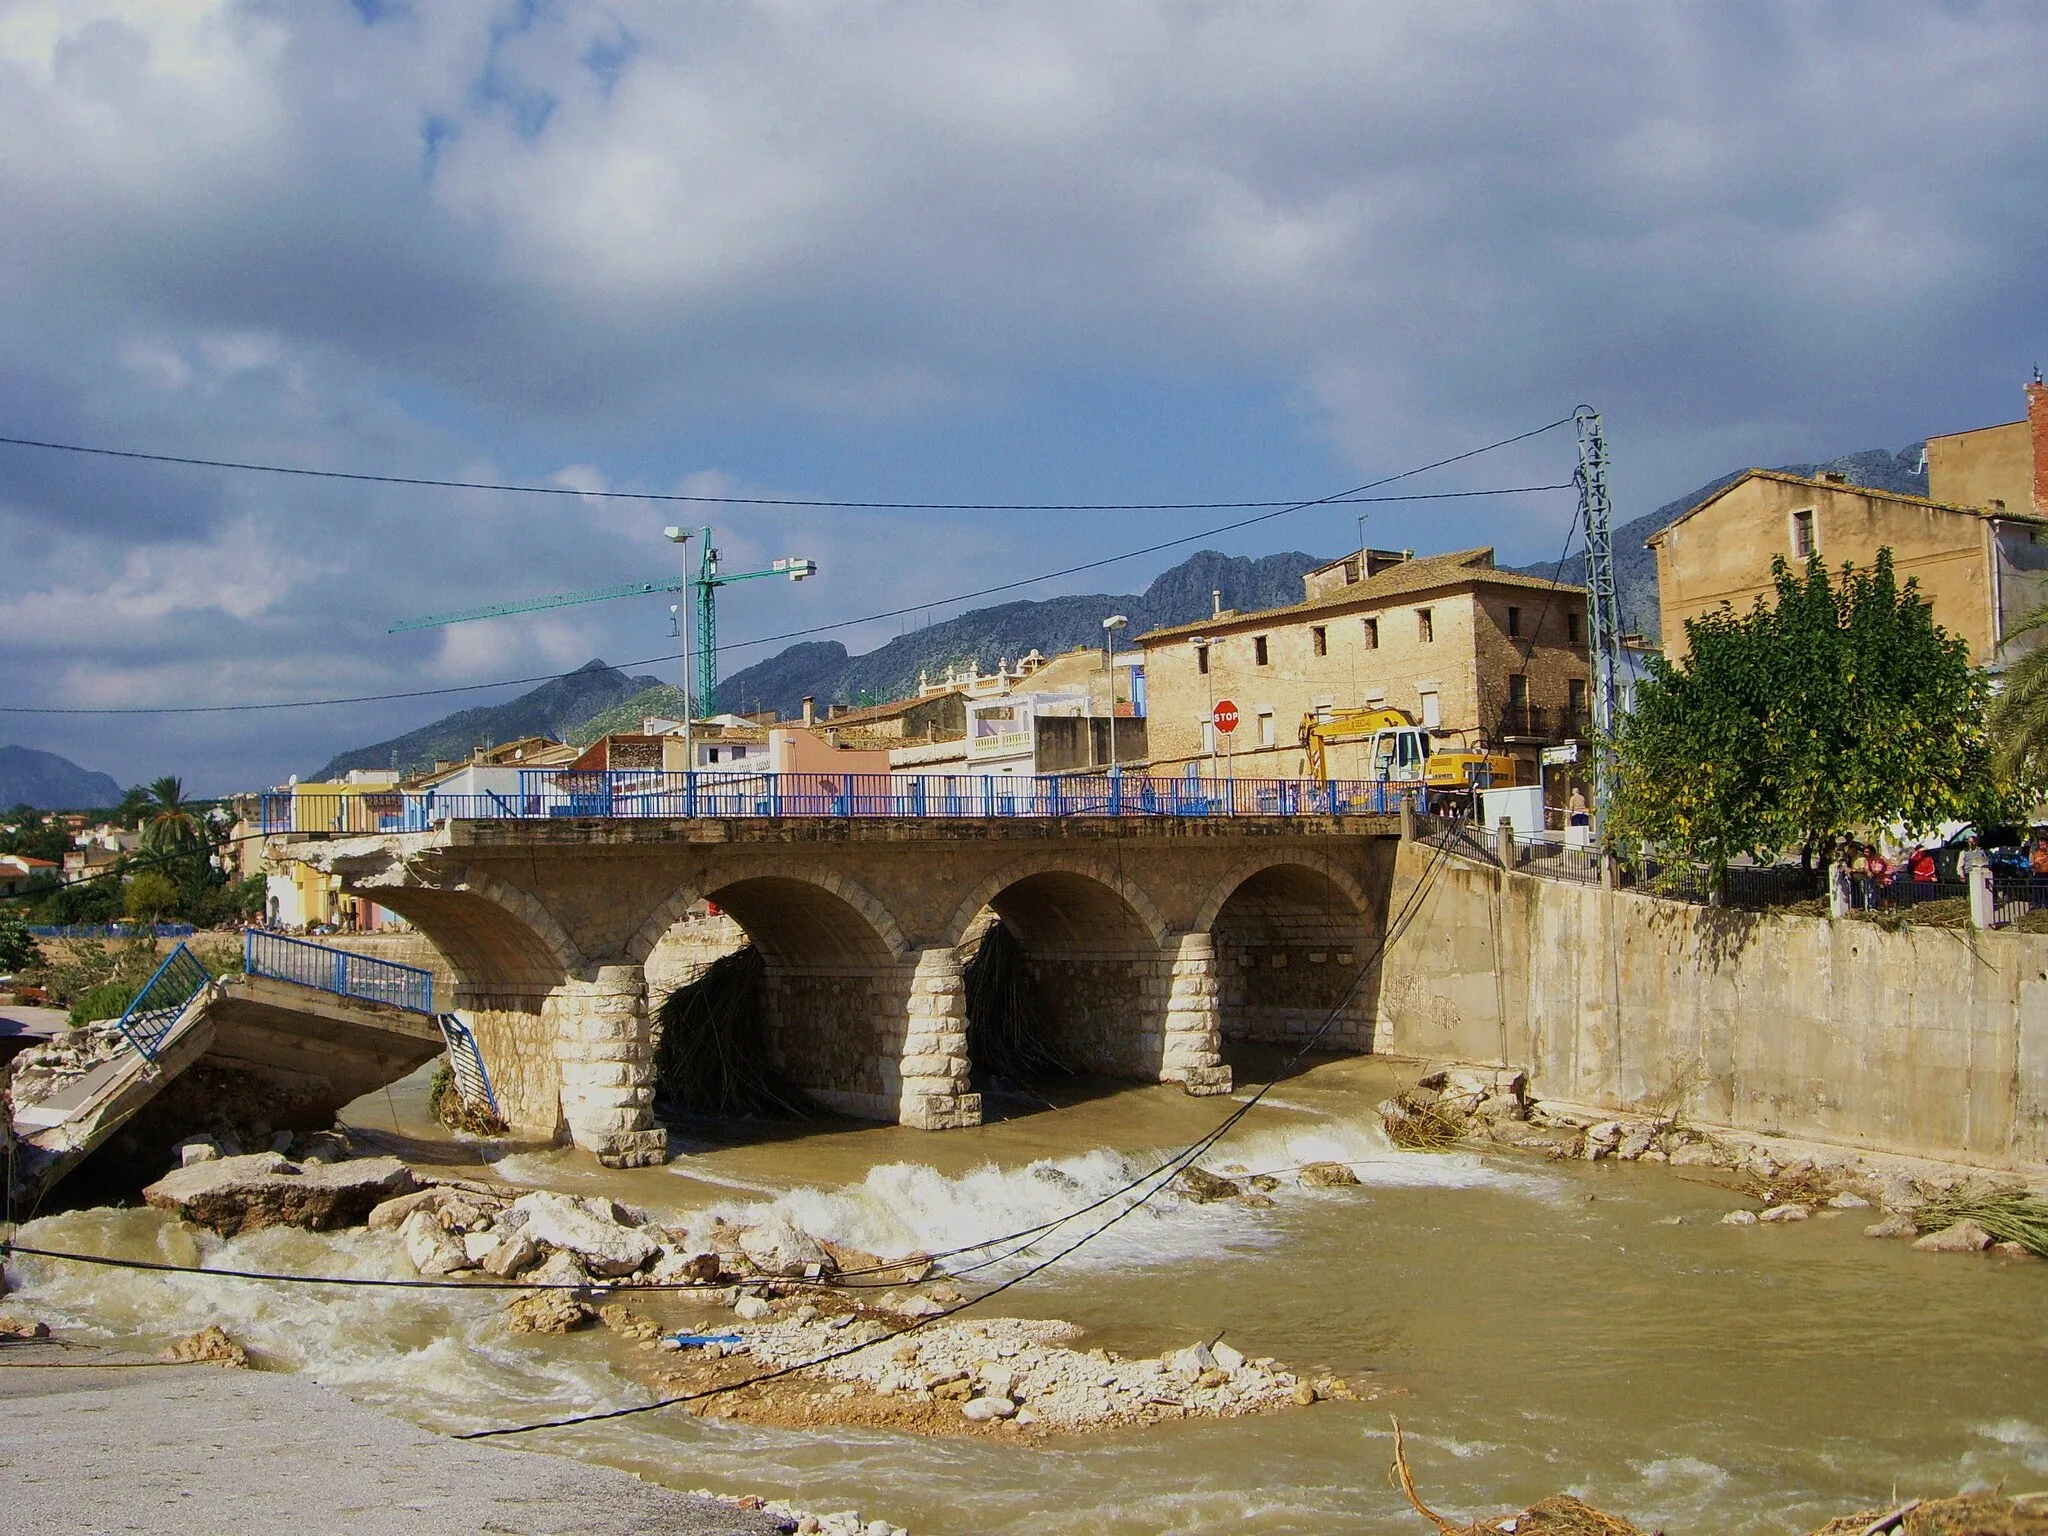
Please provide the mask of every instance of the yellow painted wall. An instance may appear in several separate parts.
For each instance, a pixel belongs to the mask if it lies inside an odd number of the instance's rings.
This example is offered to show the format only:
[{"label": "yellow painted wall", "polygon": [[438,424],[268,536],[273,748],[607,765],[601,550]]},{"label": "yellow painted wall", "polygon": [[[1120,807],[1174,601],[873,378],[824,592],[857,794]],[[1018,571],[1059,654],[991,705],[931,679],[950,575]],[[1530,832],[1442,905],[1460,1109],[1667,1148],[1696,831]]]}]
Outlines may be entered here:
[{"label": "yellow painted wall", "polygon": [[1833,571],[1846,561],[1867,568],[1881,547],[1891,548],[1900,579],[1916,578],[1938,624],[1967,641],[1973,663],[1988,663],[1995,634],[1986,523],[1981,516],[1913,498],[1795,478],[1758,475],[1739,483],[1653,540],[1657,560],[1662,635],[1667,657],[1675,661],[1687,654],[1683,622],[1728,604],[1740,613],[1772,593],[1772,557],[1793,558],[1792,514],[1809,508],[1814,512],[1818,554]]},{"label": "yellow painted wall", "polygon": [[1927,439],[1928,494],[1932,500],[1953,505],[1990,508],[1994,501],[2003,501],[2008,512],[2024,513],[2032,511],[2033,449],[2029,422],[2017,422]]}]

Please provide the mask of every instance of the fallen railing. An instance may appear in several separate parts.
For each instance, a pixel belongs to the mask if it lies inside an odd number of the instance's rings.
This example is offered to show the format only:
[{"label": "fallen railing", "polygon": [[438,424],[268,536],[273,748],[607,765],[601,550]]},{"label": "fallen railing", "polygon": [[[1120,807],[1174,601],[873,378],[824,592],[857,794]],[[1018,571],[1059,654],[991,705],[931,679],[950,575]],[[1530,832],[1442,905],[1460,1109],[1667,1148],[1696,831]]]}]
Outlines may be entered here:
[{"label": "fallen railing", "polygon": [[431,971],[256,929],[246,929],[244,936],[244,965],[247,973],[304,986],[341,996],[377,1002],[428,1015],[435,1014]]}]

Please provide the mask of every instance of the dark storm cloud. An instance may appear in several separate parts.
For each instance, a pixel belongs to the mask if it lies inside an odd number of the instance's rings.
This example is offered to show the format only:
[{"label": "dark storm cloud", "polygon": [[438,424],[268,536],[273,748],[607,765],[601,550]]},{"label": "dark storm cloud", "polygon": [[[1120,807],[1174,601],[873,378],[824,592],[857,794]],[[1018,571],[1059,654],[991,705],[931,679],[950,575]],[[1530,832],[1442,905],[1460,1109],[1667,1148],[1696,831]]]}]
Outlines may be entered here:
[{"label": "dark storm cloud", "polygon": [[[479,479],[597,464],[575,483],[671,487],[718,458],[676,458],[670,442],[774,437],[786,460],[1029,498],[1030,480],[985,486],[942,448],[950,430],[1113,377],[1129,396],[1254,386],[1293,404],[1303,440],[1274,446],[1242,492],[1396,467],[1519,429],[1589,398],[1608,411],[1623,494],[1641,508],[1739,462],[1821,456],[2010,417],[2048,327],[2048,140],[2039,123],[2048,23],[2034,4],[1558,5],[644,4],[230,5],[79,0],[0,12],[0,415],[7,433]],[[569,611],[546,621],[394,642],[382,630],[407,613],[602,581],[670,559],[652,508],[359,490],[0,452],[0,550],[15,597],[0,625],[9,701],[140,702],[358,692],[651,652],[649,615]],[[735,593],[735,613],[784,623],[891,607],[1066,544],[1100,553],[1150,534],[1086,520],[1008,526],[782,513],[750,517],[734,558],[805,544],[840,580],[796,600]],[[174,744],[208,783],[269,778],[395,722],[67,728],[62,744],[129,778]],[[1522,559],[1551,554],[1561,508],[1486,533]],[[1419,545],[1448,537],[1444,521],[1387,511],[1372,526]],[[1126,469],[1096,449],[1046,470],[1063,488]],[[1499,467],[1546,477],[1556,455],[1537,444]],[[873,462],[887,441],[915,462]]]}]

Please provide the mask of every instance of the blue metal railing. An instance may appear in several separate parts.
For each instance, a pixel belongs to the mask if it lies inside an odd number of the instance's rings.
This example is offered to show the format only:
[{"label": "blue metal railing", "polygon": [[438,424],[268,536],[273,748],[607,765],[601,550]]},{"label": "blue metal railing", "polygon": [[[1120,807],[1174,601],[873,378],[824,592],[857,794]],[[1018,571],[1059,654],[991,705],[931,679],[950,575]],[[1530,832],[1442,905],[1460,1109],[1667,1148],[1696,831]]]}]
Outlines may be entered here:
[{"label": "blue metal railing", "polygon": [[116,1023],[118,1028],[133,1048],[149,1061],[155,1061],[164,1038],[194,997],[211,983],[211,974],[183,943],[179,943],[150,977]]},{"label": "blue metal railing", "polygon": [[298,832],[364,833],[422,831],[449,820],[534,820],[600,818],[1001,818],[1277,816],[1396,814],[1403,795],[1420,790],[1419,784],[1262,778],[1209,778],[1138,775],[945,775],[620,771],[521,770],[516,792],[468,794],[396,790],[372,796],[281,790],[263,796],[262,823],[265,835]]},{"label": "blue metal railing", "polygon": [[28,924],[27,932],[36,937],[62,939],[126,939],[138,937],[183,938],[192,936],[196,931],[195,925],[172,923],[146,924],[120,922],[105,924],[48,925]]},{"label": "blue metal railing", "polygon": [[448,1059],[457,1090],[466,1104],[487,1109],[492,1116],[502,1121],[502,1116],[479,1045],[472,1030],[456,1014],[444,1013],[437,1016],[447,1050]]},{"label": "blue metal railing", "polygon": [[255,929],[245,931],[244,967],[250,975],[268,977],[344,996],[383,1003],[419,1013],[434,1014],[431,971]]}]

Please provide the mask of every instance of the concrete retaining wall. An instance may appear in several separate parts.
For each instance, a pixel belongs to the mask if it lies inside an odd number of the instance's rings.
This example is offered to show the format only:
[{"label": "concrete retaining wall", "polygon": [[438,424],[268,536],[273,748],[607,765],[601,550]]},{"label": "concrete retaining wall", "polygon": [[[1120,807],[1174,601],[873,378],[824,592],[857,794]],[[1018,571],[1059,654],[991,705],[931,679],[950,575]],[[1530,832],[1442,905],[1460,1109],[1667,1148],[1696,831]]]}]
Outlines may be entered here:
[{"label": "concrete retaining wall", "polygon": [[[1393,1055],[1500,1063],[1526,1069],[1537,1096],[1603,1109],[1673,1112],[1700,1124],[2037,1172],[2048,1151],[2048,936],[1917,927],[1889,933],[1869,922],[1730,912],[1514,874],[1456,858],[1445,860],[1385,958],[1377,1005],[1377,1050]],[[1428,846],[1407,844],[1397,854],[1390,914],[1402,912],[1434,856]]]}]

